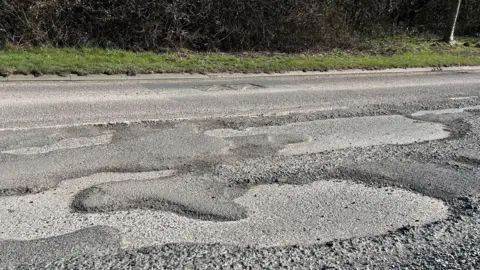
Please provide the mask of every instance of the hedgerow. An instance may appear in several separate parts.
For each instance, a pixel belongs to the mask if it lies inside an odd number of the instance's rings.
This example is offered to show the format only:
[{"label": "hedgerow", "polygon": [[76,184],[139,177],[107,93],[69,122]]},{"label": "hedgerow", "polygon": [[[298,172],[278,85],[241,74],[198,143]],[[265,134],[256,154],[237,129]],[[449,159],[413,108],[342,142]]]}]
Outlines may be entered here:
[{"label": "hedgerow", "polygon": [[[358,40],[400,33],[416,34],[420,33],[437,34],[441,33],[448,13],[448,0],[0,0],[0,33],[7,42],[16,45],[66,47],[80,47],[89,46],[135,50],[162,51],[169,48],[184,48],[200,51],[283,51],[287,52],[336,48],[353,48]],[[480,0],[464,0],[458,24],[457,33],[464,35],[478,35],[480,31]]]}]

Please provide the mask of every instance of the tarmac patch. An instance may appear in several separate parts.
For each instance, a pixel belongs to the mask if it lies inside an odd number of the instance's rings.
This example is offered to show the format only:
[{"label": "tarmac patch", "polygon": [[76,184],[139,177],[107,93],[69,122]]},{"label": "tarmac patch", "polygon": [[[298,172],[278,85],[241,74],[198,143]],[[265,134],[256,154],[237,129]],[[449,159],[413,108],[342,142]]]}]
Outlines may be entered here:
[{"label": "tarmac patch", "polygon": [[464,150],[459,150],[457,153],[457,159],[461,162],[469,164],[476,165],[480,166],[480,150],[478,149],[462,149]]},{"label": "tarmac patch", "polygon": [[63,235],[47,238],[24,241],[18,240],[14,240],[0,241],[0,268],[5,269],[15,268],[20,265],[45,262],[77,256],[88,255],[103,255],[114,252],[118,252],[120,248],[121,238],[117,230],[104,226],[96,226],[87,228]]},{"label": "tarmac patch", "polygon": [[200,85],[194,86],[195,89],[206,92],[225,91],[238,91],[253,90],[265,88],[267,87],[261,85],[255,84],[245,83],[243,84],[231,84],[211,85]]}]

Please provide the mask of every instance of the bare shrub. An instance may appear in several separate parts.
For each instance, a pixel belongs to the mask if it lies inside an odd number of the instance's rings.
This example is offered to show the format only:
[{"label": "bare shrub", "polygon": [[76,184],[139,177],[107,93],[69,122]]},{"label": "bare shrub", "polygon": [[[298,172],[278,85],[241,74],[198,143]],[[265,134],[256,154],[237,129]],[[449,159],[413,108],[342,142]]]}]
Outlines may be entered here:
[{"label": "bare shrub", "polygon": [[[167,48],[183,48],[205,51],[238,51],[253,50],[296,51],[354,47],[359,38],[374,37],[400,32],[427,32],[438,33],[442,28],[446,0],[0,0],[0,30],[4,30],[7,40],[15,45],[50,46],[94,46],[135,50],[161,51]],[[466,0],[458,23],[460,34],[471,34],[480,32],[480,3],[476,0]]]}]

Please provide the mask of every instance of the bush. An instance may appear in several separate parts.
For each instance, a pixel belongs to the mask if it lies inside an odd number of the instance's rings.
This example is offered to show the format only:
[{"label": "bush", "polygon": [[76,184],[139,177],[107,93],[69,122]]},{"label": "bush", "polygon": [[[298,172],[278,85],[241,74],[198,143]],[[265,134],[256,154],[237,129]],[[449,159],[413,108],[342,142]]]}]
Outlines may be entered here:
[{"label": "bush", "polygon": [[[447,14],[448,0],[269,0],[0,0],[0,29],[5,30],[8,41],[14,45],[72,47],[70,46],[92,46],[138,50],[161,51],[168,48],[183,48],[205,51],[236,51],[253,50],[296,51],[354,47],[359,39],[403,32],[414,33],[423,32],[440,33]],[[480,1],[472,0],[465,0],[459,22],[459,32],[463,34],[472,34],[480,31]]]}]

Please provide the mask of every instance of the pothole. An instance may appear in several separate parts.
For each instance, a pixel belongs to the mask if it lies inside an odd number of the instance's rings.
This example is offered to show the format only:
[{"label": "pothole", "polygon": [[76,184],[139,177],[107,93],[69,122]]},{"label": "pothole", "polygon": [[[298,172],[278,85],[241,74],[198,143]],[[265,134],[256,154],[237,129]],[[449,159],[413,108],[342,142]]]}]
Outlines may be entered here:
[{"label": "pothole", "polygon": [[450,134],[443,124],[419,121],[410,119],[402,116],[394,115],[392,116],[358,117],[356,118],[342,118],[326,120],[319,120],[307,122],[301,122],[277,126],[251,127],[243,130],[223,129],[208,130],[204,133],[213,137],[229,139],[237,137],[257,136],[264,134],[272,136],[284,135],[292,138],[297,137],[295,140],[285,141],[288,144],[278,152],[284,155],[294,155],[311,153],[315,153],[351,147],[363,147],[375,145],[394,144],[407,144],[440,139],[448,138]]},{"label": "pothole", "polygon": [[[210,137],[198,132],[194,125],[186,127],[170,128],[157,130],[149,128],[130,130],[117,130],[115,137],[111,138],[111,134],[93,141],[89,138],[84,141],[65,141],[45,147],[18,149],[13,153],[22,154],[0,163],[0,194],[19,194],[23,190],[30,190],[36,192],[56,186],[58,182],[72,178],[77,178],[94,173],[107,171],[124,172],[139,172],[179,167],[185,164],[191,164],[198,160],[207,160],[213,157],[226,154],[231,144],[223,139]],[[79,142],[90,147],[72,148],[66,148],[80,145]],[[91,145],[93,143],[101,143],[112,140],[109,144]],[[33,153],[52,151],[38,156]],[[64,151],[56,151],[63,147]]]},{"label": "pothole", "polygon": [[[0,212],[5,213],[0,226],[0,239],[21,239],[28,240],[64,234],[92,226],[110,226],[119,230],[123,240],[123,247],[128,248],[180,242],[203,243],[219,243],[243,246],[250,245],[265,247],[301,244],[305,245],[326,242],[332,240],[383,234],[407,226],[418,226],[446,218],[448,214],[448,208],[442,201],[397,188],[374,188],[344,180],[319,181],[304,185],[263,185],[252,188],[241,197],[231,197],[231,202],[247,209],[247,217],[236,221],[222,222],[198,220],[170,212],[141,209],[134,209],[105,213],[72,213],[68,203],[81,185],[115,181],[115,174],[99,174],[79,179],[62,182],[58,188],[43,193],[23,196],[21,200],[16,197],[0,197]],[[200,195],[191,192],[190,200],[195,201]],[[136,183],[132,182],[125,187],[134,188]],[[187,205],[187,209],[194,209],[195,205]],[[202,206],[203,200],[199,199],[197,204]],[[218,202],[220,207],[227,200]]]},{"label": "pothole", "polygon": [[204,177],[189,175],[184,175],[170,178],[142,181],[128,181],[116,183],[107,183],[84,190],[75,196],[72,205],[73,209],[80,212],[109,212],[121,210],[138,209],[153,209],[159,211],[167,211],[191,218],[203,220],[226,221],[239,220],[247,216],[245,208],[233,202],[234,199],[242,195],[246,190],[242,188],[231,187],[224,183],[216,180],[214,177]]},{"label": "pothole", "polygon": [[478,181],[478,173],[466,170],[464,171],[442,167],[432,164],[419,162],[411,160],[405,160],[401,161],[388,158],[381,161],[372,162],[368,161],[362,161],[343,165],[339,170],[339,174],[344,178],[371,184],[382,185],[390,185],[400,187],[420,193],[429,196],[440,199],[449,203],[453,212],[457,214],[464,214],[468,213],[472,210],[459,204],[459,199],[470,196],[475,197],[480,196],[480,184]]},{"label": "pothole", "polygon": [[67,138],[51,144],[40,147],[29,147],[9,150],[1,151],[5,154],[20,155],[33,155],[44,154],[55,151],[66,149],[73,149],[94,146],[102,145],[110,143],[112,139],[113,135],[112,133],[102,135],[93,137],[87,137]]}]

